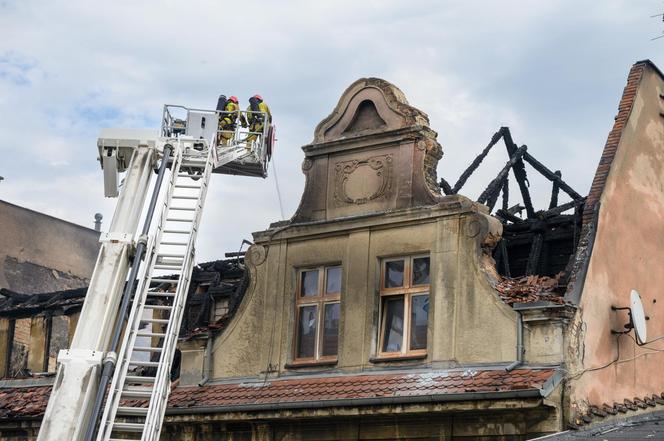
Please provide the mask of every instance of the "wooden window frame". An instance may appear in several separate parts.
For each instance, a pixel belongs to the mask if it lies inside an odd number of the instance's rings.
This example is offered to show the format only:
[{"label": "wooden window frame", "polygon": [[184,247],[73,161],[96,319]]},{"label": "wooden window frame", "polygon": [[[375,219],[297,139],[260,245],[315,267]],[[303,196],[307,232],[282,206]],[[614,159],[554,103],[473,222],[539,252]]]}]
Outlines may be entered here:
[{"label": "wooden window frame", "polygon": [[[379,299],[378,343],[377,352],[377,360],[394,359],[409,359],[426,357],[428,348],[410,350],[412,297],[420,295],[426,295],[430,298],[431,276],[431,259],[429,253],[403,256],[398,256],[381,259],[380,264]],[[401,351],[383,352],[386,322],[386,314],[384,310],[385,300],[391,297],[403,297],[403,329]],[[396,261],[404,261],[403,285],[398,287],[385,288],[385,280],[387,264]],[[413,275],[412,268],[413,260],[420,258],[429,258],[429,284],[413,285]],[[427,314],[427,333],[429,324],[429,318]],[[427,348],[429,343],[427,339]]]},{"label": "wooden window frame", "polygon": [[[336,355],[322,356],[322,345],[324,326],[324,316],[325,306],[331,304],[340,304],[343,278],[343,268],[341,264],[331,264],[312,267],[301,268],[296,271],[295,308],[295,329],[293,343],[293,361],[289,366],[325,364],[336,363],[338,359],[338,345]],[[300,329],[300,309],[306,306],[317,306],[317,312],[316,333],[313,357],[298,357],[298,340]],[[318,270],[318,291],[316,296],[302,296],[302,274],[305,272]],[[341,271],[340,289],[338,293],[326,293],[327,285],[327,277],[328,269],[338,267]]]}]

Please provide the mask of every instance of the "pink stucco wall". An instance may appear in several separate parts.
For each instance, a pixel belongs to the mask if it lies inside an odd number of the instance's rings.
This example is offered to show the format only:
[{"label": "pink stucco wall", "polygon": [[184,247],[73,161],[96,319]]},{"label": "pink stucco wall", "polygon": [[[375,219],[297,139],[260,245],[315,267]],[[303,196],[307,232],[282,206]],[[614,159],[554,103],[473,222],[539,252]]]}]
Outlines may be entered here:
[{"label": "pink stucco wall", "polygon": [[572,412],[583,410],[583,406],[608,404],[664,392],[664,351],[664,339],[641,348],[634,344],[633,333],[621,336],[612,334],[611,330],[620,330],[629,319],[625,311],[612,311],[611,306],[629,306],[630,289],[636,289],[641,294],[646,314],[651,318],[647,323],[649,339],[664,335],[664,118],[661,114],[664,110],[664,80],[651,64],[642,64],[639,81],[633,81],[632,74],[625,93],[632,101],[621,132],[615,153],[605,154],[600,165],[607,168],[608,173],[599,196],[600,207],[595,241],[584,286],[576,322],[570,326],[569,371],[568,382]]}]

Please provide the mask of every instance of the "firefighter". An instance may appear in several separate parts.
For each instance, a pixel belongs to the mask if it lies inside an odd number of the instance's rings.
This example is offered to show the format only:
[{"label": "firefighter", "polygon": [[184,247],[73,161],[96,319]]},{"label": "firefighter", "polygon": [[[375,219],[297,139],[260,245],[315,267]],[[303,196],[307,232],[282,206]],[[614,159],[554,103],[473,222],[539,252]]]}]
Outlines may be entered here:
[{"label": "firefighter", "polygon": [[[247,138],[247,148],[250,148],[251,144],[258,138],[263,131],[266,117],[267,117],[267,123],[271,122],[271,114],[269,108],[260,95],[256,94],[248,100],[250,104],[247,110],[247,118],[249,125],[249,131],[252,132]],[[255,112],[263,112],[261,113],[253,113]]]},{"label": "firefighter", "polygon": [[227,99],[227,101],[223,95],[219,99],[217,105],[217,109],[220,113],[218,138],[217,141],[218,145],[226,146],[230,144],[234,136],[238,118],[240,119],[243,126],[247,126],[243,116],[240,115],[238,98],[236,96],[232,96]]}]

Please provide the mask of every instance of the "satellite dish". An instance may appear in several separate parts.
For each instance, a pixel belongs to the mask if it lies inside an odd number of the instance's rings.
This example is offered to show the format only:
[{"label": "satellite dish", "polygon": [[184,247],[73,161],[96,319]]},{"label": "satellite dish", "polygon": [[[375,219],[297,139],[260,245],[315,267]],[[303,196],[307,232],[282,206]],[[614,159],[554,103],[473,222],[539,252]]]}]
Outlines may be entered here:
[{"label": "satellite dish", "polygon": [[640,295],[636,290],[632,289],[630,295],[630,314],[633,328],[635,332],[636,340],[639,345],[643,345],[647,342],[646,319]]}]

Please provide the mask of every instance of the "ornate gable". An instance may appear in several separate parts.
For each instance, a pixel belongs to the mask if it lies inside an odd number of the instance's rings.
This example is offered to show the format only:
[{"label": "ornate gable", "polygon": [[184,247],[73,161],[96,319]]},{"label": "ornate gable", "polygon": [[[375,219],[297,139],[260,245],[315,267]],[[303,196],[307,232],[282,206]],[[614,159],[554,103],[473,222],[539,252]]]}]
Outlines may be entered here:
[{"label": "ornate gable", "polygon": [[409,105],[403,93],[387,81],[375,78],[357,80],[342,95],[334,111],[317,126],[312,144],[303,147],[305,158],[302,169],[308,179],[300,206],[294,218],[295,221],[321,220],[410,207],[436,204],[440,196],[436,175],[437,162],[442,156],[442,149],[436,140],[436,133],[429,128],[426,114]]}]

